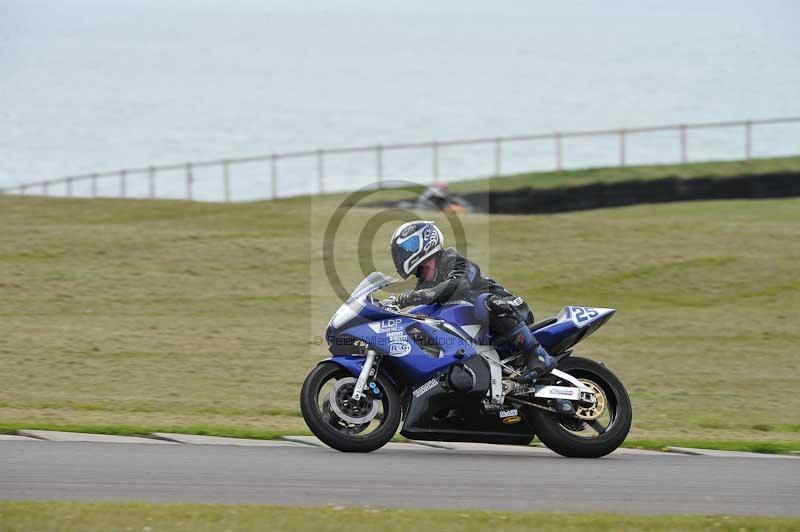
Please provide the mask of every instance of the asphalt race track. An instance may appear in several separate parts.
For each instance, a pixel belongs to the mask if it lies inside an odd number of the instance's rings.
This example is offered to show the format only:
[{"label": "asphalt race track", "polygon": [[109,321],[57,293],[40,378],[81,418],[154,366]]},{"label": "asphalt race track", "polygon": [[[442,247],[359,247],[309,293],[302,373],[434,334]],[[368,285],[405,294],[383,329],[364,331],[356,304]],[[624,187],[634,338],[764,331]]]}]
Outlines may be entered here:
[{"label": "asphalt race track", "polygon": [[560,511],[596,511],[650,513],[714,513],[800,515],[800,459],[731,458],[622,453],[595,460],[566,459],[547,452],[530,455],[451,451],[425,447],[414,449],[383,449],[373,454],[347,454],[320,447],[245,447],[209,445],[165,445],[0,441],[0,499],[145,500],[149,501],[296,504],[324,504]]}]

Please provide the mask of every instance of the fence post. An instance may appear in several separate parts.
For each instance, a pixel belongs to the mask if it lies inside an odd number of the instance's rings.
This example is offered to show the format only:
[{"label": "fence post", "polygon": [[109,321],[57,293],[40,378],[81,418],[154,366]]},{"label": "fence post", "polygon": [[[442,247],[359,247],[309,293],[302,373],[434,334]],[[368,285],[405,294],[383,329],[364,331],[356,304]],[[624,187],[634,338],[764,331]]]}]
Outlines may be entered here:
[{"label": "fence post", "polygon": [[621,129],[619,133],[619,164],[621,168],[626,166],[626,129]]},{"label": "fence post", "polygon": [[432,168],[433,180],[434,182],[438,181],[439,175],[439,150],[438,141],[434,140],[431,144],[432,152]]},{"label": "fence post", "polygon": [[750,161],[752,157],[752,121],[748,120],[745,124],[745,148],[746,160]]},{"label": "fence post", "polygon": [[186,167],[186,190],[187,200],[191,201],[193,198],[193,183],[194,181],[192,169],[192,164],[187,162]]},{"label": "fence post", "polygon": [[317,167],[318,189],[318,193],[323,195],[324,191],[324,152],[322,149],[318,149],[316,154],[317,160]]},{"label": "fence post", "polygon": [[127,170],[120,170],[120,189],[119,193],[121,198],[125,198],[127,191]]},{"label": "fence post", "polygon": [[376,173],[378,188],[383,188],[383,149],[382,145],[378,144],[375,148],[376,160]]},{"label": "fence post", "polygon": [[230,202],[230,184],[229,165],[229,161],[225,160],[223,163],[223,183],[225,203]]},{"label": "fence post", "polygon": [[151,165],[148,169],[148,191],[150,199],[155,199],[156,195],[155,171],[155,169]]},{"label": "fence post", "polygon": [[95,197],[96,199],[98,190],[97,189],[97,182],[98,176],[96,173],[91,175],[91,194],[94,199]]},{"label": "fence post", "polygon": [[554,133],[555,146],[555,150],[556,170],[561,171],[563,166],[562,153],[562,133]]},{"label": "fence post", "polygon": [[273,153],[270,157],[271,163],[271,199],[277,198],[277,182],[278,174],[277,169],[277,155]]},{"label": "fence post", "polygon": [[684,164],[688,162],[687,131],[686,125],[682,125],[679,127],[680,135],[681,161]]},{"label": "fence post", "polygon": [[73,195],[73,178],[67,178],[66,181],[66,189],[67,197],[72,197]]},{"label": "fence post", "polygon": [[22,196],[27,195],[27,185],[23,185],[20,188],[20,192]]},{"label": "fence post", "polygon": [[42,192],[44,196],[48,196],[49,194],[49,182],[45,181],[43,181],[42,184]]},{"label": "fence post", "polygon": [[502,165],[502,139],[499,137],[495,139],[495,156],[494,175],[497,176],[501,175]]}]

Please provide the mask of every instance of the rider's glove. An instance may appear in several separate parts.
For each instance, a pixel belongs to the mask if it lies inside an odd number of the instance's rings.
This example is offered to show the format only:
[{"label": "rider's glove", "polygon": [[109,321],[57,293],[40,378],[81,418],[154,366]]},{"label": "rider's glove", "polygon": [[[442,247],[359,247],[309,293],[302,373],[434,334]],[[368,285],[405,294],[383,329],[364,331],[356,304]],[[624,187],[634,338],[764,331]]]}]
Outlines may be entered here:
[{"label": "rider's glove", "polygon": [[394,295],[390,295],[389,297],[385,299],[380,302],[381,306],[388,307],[394,307],[399,306],[398,303],[398,296]]},{"label": "rider's glove", "polygon": [[433,295],[431,294],[429,289],[422,289],[418,290],[407,290],[398,296],[397,301],[397,305],[401,308],[429,303]]},{"label": "rider's glove", "polygon": [[398,307],[403,308],[409,306],[413,304],[413,292],[415,292],[411,290],[407,290],[397,296],[396,303]]}]

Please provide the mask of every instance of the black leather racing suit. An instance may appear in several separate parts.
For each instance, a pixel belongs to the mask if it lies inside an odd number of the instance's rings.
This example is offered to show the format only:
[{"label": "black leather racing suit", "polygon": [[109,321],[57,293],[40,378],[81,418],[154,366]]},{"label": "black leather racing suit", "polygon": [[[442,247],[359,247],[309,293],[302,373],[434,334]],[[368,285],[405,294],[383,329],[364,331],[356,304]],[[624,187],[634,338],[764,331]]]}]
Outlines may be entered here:
[{"label": "black leather racing suit", "polygon": [[484,276],[477,264],[465,258],[455,248],[445,248],[436,257],[435,275],[429,282],[419,278],[415,290],[403,293],[398,300],[400,307],[434,303],[443,304],[451,301],[464,300],[473,303],[479,295],[486,293],[492,294],[487,301],[486,305],[489,312],[489,325],[495,344],[509,342],[512,350],[519,351],[530,349],[530,333],[519,339],[517,332],[521,331],[520,326],[524,325],[527,331],[527,325],[533,322],[533,313],[521,297],[514,296],[501,285],[491,278]]}]

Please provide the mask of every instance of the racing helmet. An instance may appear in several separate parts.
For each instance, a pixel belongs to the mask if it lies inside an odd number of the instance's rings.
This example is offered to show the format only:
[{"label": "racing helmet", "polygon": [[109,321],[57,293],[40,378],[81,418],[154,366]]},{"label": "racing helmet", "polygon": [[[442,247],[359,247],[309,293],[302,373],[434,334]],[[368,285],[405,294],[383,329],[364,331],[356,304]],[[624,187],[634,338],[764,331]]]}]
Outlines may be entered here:
[{"label": "racing helmet", "polygon": [[406,279],[427,259],[442,250],[444,241],[443,234],[433,222],[418,220],[405,223],[396,229],[391,238],[390,244],[392,258],[396,269],[400,276]]}]

